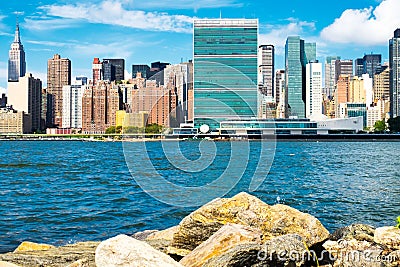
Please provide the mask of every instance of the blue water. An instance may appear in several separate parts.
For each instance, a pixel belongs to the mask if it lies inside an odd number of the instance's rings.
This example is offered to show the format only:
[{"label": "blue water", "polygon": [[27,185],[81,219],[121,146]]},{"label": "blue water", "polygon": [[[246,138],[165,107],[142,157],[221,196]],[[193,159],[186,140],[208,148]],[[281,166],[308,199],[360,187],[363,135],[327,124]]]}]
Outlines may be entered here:
[{"label": "blue water", "polygon": [[[119,143],[87,142],[54,142],[1,141],[0,180],[0,252],[12,251],[22,240],[59,245],[91,240],[103,240],[121,233],[128,234],[147,229],[162,229],[178,224],[182,218],[195,209],[195,207],[177,207],[165,204],[152,198],[141,189],[133,178],[125,161],[123,144]],[[373,142],[369,143],[344,142],[311,143],[303,142],[283,142],[277,144],[273,163],[268,176],[254,194],[268,204],[283,203],[316,216],[331,231],[343,226],[360,222],[376,226],[393,225],[396,217],[400,215],[400,158],[398,154],[400,143]],[[220,175],[228,167],[230,142],[219,142],[215,144],[217,155],[207,170],[198,174],[176,169],[163,154],[161,143],[151,142],[145,146],[152,158],[151,162],[168,181],[181,185],[205,185]],[[247,191],[257,165],[259,142],[252,142],[249,160],[243,156],[248,165],[243,177],[227,196],[231,196],[241,191]],[[200,153],[197,142],[182,142],[179,149],[190,160],[198,160]],[[145,164],[142,153],[132,154],[138,167]],[[140,147],[141,143],[131,143],[132,151]],[[183,195],[176,198],[190,199],[191,195]]]}]

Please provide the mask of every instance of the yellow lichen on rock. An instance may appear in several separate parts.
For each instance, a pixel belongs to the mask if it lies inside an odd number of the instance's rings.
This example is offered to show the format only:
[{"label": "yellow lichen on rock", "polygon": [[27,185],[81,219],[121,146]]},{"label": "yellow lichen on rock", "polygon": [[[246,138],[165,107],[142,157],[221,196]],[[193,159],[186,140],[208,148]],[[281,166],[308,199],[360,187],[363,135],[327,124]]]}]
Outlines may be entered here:
[{"label": "yellow lichen on rock", "polygon": [[46,244],[40,244],[32,242],[27,241],[23,241],[14,251],[14,253],[30,251],[37,251],[48,250],[52,248],[54,248],[54,246]]}]

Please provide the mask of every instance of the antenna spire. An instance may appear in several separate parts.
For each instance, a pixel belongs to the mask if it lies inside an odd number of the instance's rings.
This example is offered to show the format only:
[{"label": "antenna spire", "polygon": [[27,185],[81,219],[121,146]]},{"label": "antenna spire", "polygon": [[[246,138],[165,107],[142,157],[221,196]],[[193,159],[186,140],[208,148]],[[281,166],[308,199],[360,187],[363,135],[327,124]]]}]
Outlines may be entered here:
[{"label": "antenna spire", "polygon": [[19,26],[18,13],[16,16],[16,24],[15,37],[14,41],[15,43],[19,43],[21,42],[20,39],[20,35]]}]

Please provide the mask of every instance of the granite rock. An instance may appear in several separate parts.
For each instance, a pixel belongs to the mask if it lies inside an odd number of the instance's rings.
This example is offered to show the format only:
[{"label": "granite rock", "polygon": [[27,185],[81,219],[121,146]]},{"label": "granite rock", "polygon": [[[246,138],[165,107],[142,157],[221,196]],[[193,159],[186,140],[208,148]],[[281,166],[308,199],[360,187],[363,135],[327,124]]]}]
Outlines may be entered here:
[{"label": "granite rock", "polygon": [[183,266],[188,267],[201,267],[208,260],[214,257],[218,257],[237,245],[256,242],[261,244],[262,232],[258,229],[256,229],[246,226],[234,224],[228,224],[224,226],[208,239],[181,260],[180,262]]},{"label": "granite rock", "polygon": [[170,246],[167,253],[185,256],[216,232],[224,225],[230,223],[244,225],[260,229],[263,234],[263,242],[267,241],[276,237],[288,234],[297,234],[301,236],[308,246],[324,241],[329,237],[329,233],[321,223],[314,217],[287,206],[283,205],[270,206],[259,199],[246,193],[241,193],[231,198],[217,199],[207,204],[189,215],[182,220]]},{"label": "granite rock", "polygon": [[400,250],[400,229],[396,227],[384,227],[380,228],[377,228],[375,232],[374,239],[375,242],[382,245],[386,246],[390,249],[395,250]]}]

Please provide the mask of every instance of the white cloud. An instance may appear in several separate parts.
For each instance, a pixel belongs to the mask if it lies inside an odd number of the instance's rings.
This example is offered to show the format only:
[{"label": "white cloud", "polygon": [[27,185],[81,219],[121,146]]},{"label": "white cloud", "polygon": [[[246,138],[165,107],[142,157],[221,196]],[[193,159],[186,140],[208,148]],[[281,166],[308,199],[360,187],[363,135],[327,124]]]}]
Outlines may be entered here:
[{"label": "white cloud", "polygon": [[[278,55],[284,55],[284,49],[287,37],[289,36],[298,35],[310,42],[313,40],[307,38],[307,36],[311,36],[311,34],[315,29],[315,22],[300,21],[293,18],[288,18],[289,24],[271,25],[261,25],[260,32],[260,44],[273,44],[275,47],[275,53]],[[315,40],[315,36],[311,39]],[[266,31],[268,33],[262,33]]]},{"label": "white cloud", "polygon": [[37,18],[31,17],[33,18],[27,18],[25,19],[25,23],[23,24],[24,28],[31,30],[35,30],[39,31],[46,30],[55,30],[68,28],[79,27],[79,22],[81,21],[74,19],[68,19],[62,18],[64,19],[47,18],[49,17],[43,18]]},{"label": "white cloud", "polygon": [[399,17],[400,4],[400,0],[384,0],[375,8],[371,7],[363,9],[349,9],[344,11],[340,17],[335,20],[332,24],[322,30],[321,35],[322,38],[328,41],[338,43],[349,43],[367,45],[382,45],[386,44],[393,34],[394,30],[400,26],[400,15]]},{"label": "white cloud", "polygon": [[241,3],[236,0],[204,0],[200,1],[180,0],[174,0],[152,1],[134,1],[130,0],[132,1],[127,1],[130,6],[141,9],[182,9],[192,9],[196,11],[200,9],[218,8],[227,7],[242,7],[244,3]]},{"label": "white cloud", "polygon": [[[121,26],[138,29],[153,31],[178,32],[191,33],[193,18],[183,15],[170,15],[166,13],[154,12],[146,12],[138,10],[128,9],[125,6],[124,1],[118,0],[105,0],[97,4],[78,4],[56,5],[50,5],[42,6],[41,9],[45,11],[47,15],[59,18],[69,19],[83,21],[87,21],[91,23],[95,23]],[[39,20],[35,26],[39,29],[43,29],[41,23],[47,25],[49,20]],[[68,23],[60,23],[58,25],[64,27]]]}]

